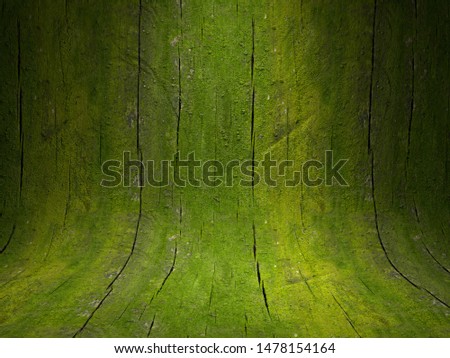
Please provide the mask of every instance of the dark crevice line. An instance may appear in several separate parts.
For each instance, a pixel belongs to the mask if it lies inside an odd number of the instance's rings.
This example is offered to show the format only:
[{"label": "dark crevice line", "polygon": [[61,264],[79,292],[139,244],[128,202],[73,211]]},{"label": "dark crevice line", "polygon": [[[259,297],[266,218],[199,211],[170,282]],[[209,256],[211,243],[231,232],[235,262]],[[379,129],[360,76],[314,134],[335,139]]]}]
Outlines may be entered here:
[{"label": "dark crevice line", "polygon": [[257,253],[256,236],[256,232],[254,220],[252,224],[253,241],[253,255],[255,262],[257,259]]},{"label": "dark crevice line", "polygon": [[255,263],[256,268],[256,272],[258,284],[261,290],[261,291],[266,309],[270,319],[272,319],[270,313],[267,296],[266,291],[264,286],[264,282],[261,277],[260,267],[257,255],[257,247],[256,228],[254,223],[254,221],[252,225],[253,237],[253,255]]},{"label": "dark crevice line", "polygon": [[218,115],[218,92],[216,87],[215,89],[215,98],[214,117],[214,159],[216,162],[217,158],[217,134],[218,130],[217,127]]},{"label": "dark crevice line", "polygon": [[146,303],[143,310],[141,312],[138,319],[139,321],[141,320],[143,316],[146,311],[149,304],[147,303]]},{"label": "dark crevice line", "polygon": [[372,38],[371,61],[371,66],[369,90],[369,102],[368,125],[368,152],[370,155],[371,147],[371,142],[372,120],[372,113],[373,91],[373,80],[374,76],[375,56],[375,48],[376,42],[375,44],[376,34],[376,26],[377,4],[377,0],[374,0],[373,20],[372,27]]},{"label": "dark crevice line", "polygon": [[65,228],[66,224],[67,216],[69,211],[71,200],[71,162],[69,159],[68,178],[68,185],[66,202],[64,215],[63,224],[63,228]]},{"label": "dark crevice line", "polygon": [[314,298],[315,296],[315,295],[312,290],[309,284],[307,279],[306,278],[303,274],[300,268],[298,268],[299,273],[303,281],[307,287],[309,291],[312,295]]},{"label": "dark crevice line", "polygon": [[49,295],[52,295],[53,294],[62,287],[66,284],[71,280],[71,277],[70,277],[65,280],[49,293]]},{"label": "dark crevice line", "polygon": [[262,294],[264,299],[264,303],[266,308],[266,310],[270,319],[272,319],[269,307],[268,300],[264,284],[264,280],[261,281],[261,286]]},{"label": "dark crevice line", "polygon": [[[61,36],[60,34],[58,38],[59,48],[59,57],[62,80],[62,83],[64,88],[66,87],[65,74],[64,65],[63,67],[62,49]],[[67,98],[67,93],[66,96]]]},{"label": "dark crevice line", "polygon": [[21,81],[21,32],[20,21],[21,20],[17,19],[17,69],[18,85],[20,89]]},{"label": "dark crevice line", "polygon": [[211,308],[212,303],[214,288],[214,281],[216,269],[216,265],[214,262],[213,272],[211,281],[211,285],[209,297],[209,311]]},{"label": "dark crevice line", "polygon": [[173,259],[172,264],[167,274],[163,280],[159,288],[156,293],[152,299],[152,301],[154,297],[155,299],[163,289],[168,279],[169,279],[175,268],[177,256],[177,252],[178,248],[177,246],[177,242],[175,242],[175,245]]},{"label": "dark crevice line", "polygon": [[106,293],[100,302],[91,313],[81,328],[75,333],[73,337],[77,337],[81,333],[98,310],[112,292],[114,283],[118,280],[130,261],[135,249],[137,241],[140,224],[142,216],[142,204],[143,174],[143,158],[140,143],[140,98],[141,54],[141,28],[142,6],[142,0],[139,1],[138,19],[137,58],[138,56],[137,83],[137,92],[136,94],[137,98],[136,103],[136,146],[140,161],[139,184],[139,209],[135,232],[131,249],[122,267],[109,284],[106,289]]},{"label": "dark crevice line", "polygon": [[[419,228],[421,232],[422,236],[420,240],[426,251],[439,267],[448,273],[450,273],[450,270],[445,267],[432,253],[429,249],[425,242],[423,238],[424,234],[421,228],[419,227]],[[413,195],[412,201],[413,199],[413,203],[415,215],[416,220],[418,224],[420,226],[421,225],[418,211],[414,196]]]},{"label": "dark crevice line", "polygon": [[450,270],[445,267],[432,253],[429,249],[428,247],[422,239],[421,241],[426,251],[439,267],[445,271],[450,274]]},{"label": "dark crevice line", "polygon": [[306,258],[303,253],[300,245],[300,239],[297,234],[295,230],[294,231],[294,235],[296,239],[296,243],[301,256],[302,256],[302,257],[305,262],[307,261]]},{"label": "dark crevice line", "polygon": [[261,276],[259,262],[260,261],[256,261],[256,266],[257,276],[258,284],[261,288]]},{"label": "dark crevice line", "polygon": [[51,238],[46,254],[44,258],[44,261],[46,261],[49,255],[53,244],[55,234],[55,230],[53,227]]},{"label": "dark crevice line", "polygon": [[1,288],[7,285],[12,282],[16,281],[17,280],[19,276],[23,275],[24,272],[26,272],[26,270],[22,270],[24,271],[21,271],[16,274],[11,278],[7,281],[2,283],[1,285],[0,283],[0,288]]},{"label": "dark crevice line", "polygon": [[245,322],[244,323],[244,329],[245,337],[249,336],[248,335],[248,317],[246,313],[244,313]]},{"label": "dark crevice line", "polygon": [[251,84],[253,88],[254,76],[254,70],[255,52],[255,25],[254,18],[252,18],[252,44],[251,63]]},{"label": "dark crevice line", "polygon": [[252,156],[251,169],[251,173],[252,181],[251,179],[252,198],[252,202],[254,202],[254,197],[255,175],[255,134],[254,129],[255,107],[255,90],[253,86],[252,93],[251,114],[251,146]]},{"label": "dark crevice line", "polygon": [[102,159],[102,146],[103,128],[103,122],[101,118],[100,117],[99,124],[99,165],[101,166],[103,162]]},{"label": "dark crevice line", "polygon": [[20,19],[17,19],[17,90],[17,111],[19,130],[20,156],[20,163],[19,186],[19,203],[22,196],[23,181],[24,163],[24,143],[23,120],[23,94],[21,84],[21,69],[22,65],[21,50],[21,30]]},{"label": "dark crevice line", "polygon": [[[140,139],[140,97],[141,75],[142,68],[141,63],[141,30],[142,8],[142,0],[139,0],[138,26],[137,41],[137,62],[138,62],[136,90],[137,91],[136,98],[136,145],[138,154],[139,156],[141,152]],[[139,185],[142,186],[142,180]],[[142,169],[140,173],[142,176]]]},{"label": "dark crevice line", "polygon": [[287,106],[286,111],[286,160],[289,160],[289,133],[290,135],[289,126],[289,106]]},{"label": "dark crevice line", "polygon": [[95,314],[100,308],[105,301],[111,293],[112,292],[112,288],[109,288],[106,294],[102,299],[97,305],[93,311],[92,311],[87,319],[82,326],[72,337],[72,338],[76,338],[79,334],[81,334]]},{"label": "dark crevice line", "polygon": [[179,150],[179,146],[180,126],[181,121],[182,99],[182,95],[181,74],[181,61],[180,48],[178,44],[178,108],[177,117],[176,138],[176,158],[178,163]]},{"label": "dark crevice line", "polygon": [[450,309],[450,306],[444,301],[427,289],[415,283],[399,270],[393,262],[388,254],[384,243],[382,239],[379,227],[378,213],[377,208],[375,193],[374,176],[374,156],[372,151],[371,154],[371,177],[372,197],[374,213],[374,217],[377,235],[379,243],[389,264],[394,270],[396,272],[404,279],[410,284],[417,289],[427,293],[430,295],[446,307]]},{"label": "dark crevice line", "polygon": [[412,198],[413,204],[414,214],[415,212],[415,218],[418,224],[420,224],[420,219],[416,203],[414,195]]},{"label": "dark crevice line", "polygon": [[182,236],[182,228],[183,210],[182,201],[182,197],[180,194],[179,207],[179,236],[180,240]]},{"label": "dark crevice line", "polygon": [[[179,154],[180,146],[179,148],[180,126],[181,121],[182,101],[182,87],[181,64],[180,42],[183,41],[183,28],[182,23],[183,19],[183,15],[182,6],[183,8],[182,0],[179,0],[180,22],[179,28],[180,34],[180,40],[177,45],[178,64],[178,108],[177,115],[176,138],[176,150],[175,165],[178,166],[179,157],[180,153]],[[178,168],[175,169],[178,170]]]},{"label": "dark crevice line", "polygon": [[414,33],[412,43],[411,66],[411,84],[410,105],[410,109],[408,125],[407,140],[407,149],[405,165],[405,174],[406,186],[408,182],[408,174],[410,155],[411,133],[412,125],[414,116],[415,98],[415,44],[417,40],[417,0],[414,0]]},{"label": "dark crevice line", "polygon": [[19,190],[19,199],[21,198],[22,194],[23,185],[24,163],[24,142],[23,121],[23,99],[22,88],[20,88],[19,93],[19,122],[20,144],[20,169]]},{"label": "dark crevice line", "polygon": [[123,316],[128,309],[131,303],[132,302],[128,302],[128,303],[121,313],[117,318],[116,321],[119,321]]},{"label": "dark crevice line", "polygon": [[4,252],[8,247],[14,235],[16,227],[16,224],[13,224],[12,230],[7,241],[4,246],[0,249],[0,254],[3,254]]},{"label": "dark crevice line", "polygon": [[255,52],[255,25],[254,18],[252,18],[252,42],[251,65],[251,88],[252,92],[251,107],[251,132],[250,130],[252,160],[251,165],[251,173],[252,179],[251,183],[252,193],[252,202],[254,202],[254,197],[255,175],[255,97],[254,74]]},{"label": "dark crevice line", "polygon": [[349,315],[332,293],[331,294],[331,295],[343,313],[347,321],[350,325],[355,333],[356,333],[359,338],[361,338],[361,336],[357,330]]},{"label": "dark crevice line", "polygon": [[55,105],[54,110],[54,122],[55,140],[54,138],[55,146],[55,165],[57,171],[58,165],[58,135],[57,116],[57,103],[55,97],[54,100]]},{"label": "dark crevice line", "polygon": [[64,0],[64,9],[65,15],[66,29],[67,31],[69,27],[68,14],[68,1],[70,0]]},{"label": "dark crevice line", "polygon": [[367,289],[369,291],[373,294],[375,295],[375,294],[365,282],[359,277],[358,278],[360,281]]},{"label": "dark crevice line", "polygon": [[375,58],[375,34],[376,26],[377,4],[377,0],[374,0],[373,24],[372,39],[372,56],[371,71],[370,84],[369,107],[369,118],[368,141],[368,151],[370,158],[371,184],[374,218],[378,241],[390,266],[404,279],[415,288],[420,290],[426,292],[449,309],[449,305],[426,288],[419,286],[402,273],[393,262],[388,254],[380,233],[378,215],[375,192],[374,169],[374,155],[370,140],[371,138],[371,122],[372,118],[373,96],[373,82]]},{"label": "dark crevice line", "polygon": [[144,183],[143,177],[144,173],[143,162],[143,156],[141,148],[140,133],[140,104],[141,66],[141,29],[142,7],[142,0],[140,0],[139,3],[138,24],[137,53],[138,66],[137,73],[136,102],[136,147],[140,162],[139,165],[139,205],[138,214],[132,246],[126,260],[119,271],[110,283],[106,289],[111,289],[113,285],[121,275],[127,266],[134,253],[137,242],[140,226],[142,215],[142,195]]},{"label": "dark crevice line", "polygon": [[303,234],[306,230],[306,226],[305,228],[303,213],[304,211],[303,207],[304,193],[303,182],[301,182],[300,185],[300,202],[299,204],[300,218],[302,229]]},{"label": "dark crevice line", "polygon": [[148,331],[147,334],[147,338],[149,338],[151,334],[155,321],[156,317],[156,312],[154,315]]}]

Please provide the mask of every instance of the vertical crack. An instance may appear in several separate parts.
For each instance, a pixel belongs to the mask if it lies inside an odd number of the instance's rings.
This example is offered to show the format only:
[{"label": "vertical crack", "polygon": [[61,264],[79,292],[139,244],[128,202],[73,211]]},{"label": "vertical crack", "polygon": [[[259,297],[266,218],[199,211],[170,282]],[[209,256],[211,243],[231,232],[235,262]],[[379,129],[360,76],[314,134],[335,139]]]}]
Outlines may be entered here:
[{"label": "vertical crack", "polygon": [[24,143],[23,120],[23,94],[21,84],[21,47],[21,28],[20,21],[21,20],[17,19],[17,90],[17,111],[19,130],[20,156],[20,163],[19,186],[19,202],[22,195],[23,182],[24,164]]},{"label": "vertical crack", "polygon": [[68,1],[70,0],[64,0],[64,13],[66,25],[66,26],[67,31],[69,27],[68,14]]},{"label": "vertical crack", "polygon": [[55,139],[54,137],[55,151],[55,163],[56,171],[58,168],[58,133],[57,114],[57,103],[55,97],[54,99],[54,103],[55,103],[53,111],[54,127]]},{"label": "vertical crack", "polygon": [[178,108],[177,117],[176,138],[176,158],[178,163],[179,149],[179,145],[180,125],[181,120],[182,100],[182,95],[181,74],[181,61],[180,48],[178,44]]},{"label": "vertical crack", "polygon": [[252,18],[252,44],[251,63],[251,84],[253,88],[254,74],[254,70],[255,52],[255,25],[254,18]]},{"label": "vertical crack", "polygon": [[[180,42],[182,41],[183,33],[183,28],[182,24],[183,18],[183,11],[182,9],[183,5],[182,0],[179,0],[180,24],[180,40],[177,45],[178,63],[178,107],[177,116],[176,139],[176,150],[175,165],[178,166],[179,157],[179,153],[180,147],[179,149],[180,126],[181,121],[182,101],[182,89],[181,66]],[[175,169],[178,170],[178,168]]]},{"label": "vertical crack", "polygon": [[22,107],[23,99],[22,88],[20,88],[19,99],[19,123],[20,145],[20,169],[19,190],[19,199],[21,199],[23,186],[24,163],[24,142],[23,121],[23,111]]},{"label": "vertical crack", "polygon": [[156,312],[154,315],[148,331],[147,334],[147,338],[149,338],[151,334],[155,321],[156,316]]},{"label": "vertical crack", "polygon": [[306,277],[303,274],[300,268],[301,267],[298,267],[298,271],[303,281],[307,287],[309,291],[312,295],[314,297],[316,297],[311,288]]},{"label": "vertical crack", "polygon": [[269,307],[268,300],[264,284],[264,280],[262,280],[261,283],[262,294],[264,299],[264,303],[266,308],[266,310],[270,319],[271,319],[271,316]]},{"label": "vertical crack", "polygon": [[375,51],[375,34],[376,26],[377,4],[377,0],[374,0],[373,30],[372,35],[372,61],[370,83],[369,108],[369,122],[368,145],[368,153],[370,157],[370,168],[371,190],[373,206],[374,218],[378,241],[389,264],[395,272],[396,272],[405,280],[410,284],[417,289],[427,293],[446,307],[450,308],[448,304],[433,293],[427,289],[415,283],[399,270],[388,254],[380,232],[378,216],[377,204],[375,192],[374,167],[374,152],[370,142],[371,136],[371,125],[373,101],[373,79],[374,73]]},{"label": "vertical crack", "polygon": [[257,254],[257,247],[256,230],[254,222],[253,223],[252,227],[253,235],[253,255],[256,267],[256,273],[259,287],[260,287],[264,302],[269,318],[272,319],[271,316],[269,307],[268,300],[264,284],[264,280],[262,280],[261,275],[259,262]]},{"label": "vertical crack", "polygon": [[373,80],[374,76],[375,56],[375,50],[376,28],[377,6],[377,0],[374,0],[373,18],[372,29],[372,38],[371,61],[370,83],[369,92],[369,102],[368,125],[368,152],[370,155],[371,149],[371,141],[372,119],[372,113],[373,91]]},{"label": "vertical crack", "polygon": [[257,277],[259,287],[261,287],[261,275],[260,270],[259,261],[256,261],[256,265]]},{"label": "vertical crack", "polygon": [[254,202],[254,196],[255,174],[255,116],[255,97],[254,74],[255,50],[255,25],[254,18],[252,18],[252,42],[251,65],[251,88],[252,92],[251,107],[251,131],[250,135],[251,141],[252,162],[251,166],[252,186],[251,184],[252,192],[252,202]]},{"label": "vertical crack", "polygon": [[301,182],[300,185],[300,202],[299,204],[300,218],[302,229],[303,234],[306,230],[306,227],[305,227],[303,214],[304,210],[303,206],[304,194],[303,182]]},{"label": "vertical crack", "polygon": [[246,337],[248,336],[248,317],[246,313],[244,315],[245,320],[244,325],[245,338]]},{"label": "vertical crack", "polygon": [[70,206],[71,202],[71,161],[69,160],[68,179],[68,185],[66,202],[64,214],[63,224],[63,228],[65,228],[66,224],[66,221]]},{"label": "vertical crack", "polygon": [[408,181],[408,174],[410,155],[411,133],[412,125],[414,116],[414,112],[415,102],[414,104],[415,96],[415,46],[417,39],[417,0],[414,0],[414,20],[413,31],[414,33],[412,43],[411,66],[411,84],[410,105],[410,109],[408,125],[407,142],[407,150],[405,166],[405,174],[406,186]]},{"label": "vertical crack", "polygon": [[289,158],[289,136],[290,132],[289,123],[289,106],[287,106],[286,111],[286,159],[288,162]]},{"label": "vertical crack", "polygon": [[178,251],[177,245],[177,241],[175,241],[175,245],[173,259],[171,266],[167,274],[163,280],[159,288],[156,293],[152,299],[157,297],[160,292],[162,291],[164,286],[169,278],[173,272],[175,268],[177,256],[177,249]]},{"label": "vertical crack", "polygon": [[[143,159],[140,140],[140,96],[141,74],[141,30],[142,8],[142,0],[139,0],[138,14],[137,39],[137,60],[138,64],[137,73],[136,104],[136,147],[140,162],[139,173],[139,208],[134,237],[131,249],[124,263],[121,268],[106,288],[106,293],[99,303],[91,313],[82,326],[73,336],[74,338],[81,334],[95,314],[109,296],[113,290],[113,286],[114,284],[122,274],[134,253],[137,241],[142,215],[142,202],[143,180]],[[70,169],[69,171],[69,179],[70,177]],[[67,212],[67,205],[66,207],[66,214]]]},{"label": "vertical crack", "polygon": [[66,87],[65,76],[65,70],[64,70],[62,54],[62,49],[61,36],[58,37],[59,49],[59,57],[60,65],[62,80],[63,87]]},{"label": "vertical crack", "polygon": [[216,273],[216,266],[214,262],[213,272],[211,281],[211,285],[209,297],[209,311],[211,308],[213,296],[214,286],[215,271]]},{"label": "vertical crack", "polygon": [[132,246],[128,256],[122,267],[108,286],[107,289],[112,288],[113,285],[120,276],[127,266],[134,252],[136,246],[142,215],[142,195],[144,182],[143,177],[143,157],[141,148],[140,133],[140,122],[141,118],[140,113],[140,96],[141,74],[141,29],[142,7],[142,0],[140,0],[139,3],[138,16],[137,55],[138,64],[137,75],[136,102],[136,147],[140,162],[139,167],[139,205],[138,214]]},{"label": "vertical crack", "polygon": [[255,262],[257,259],[257,254],[256,237],[256,233],[254,220],[252,224],[253,241],[253,255]]}]

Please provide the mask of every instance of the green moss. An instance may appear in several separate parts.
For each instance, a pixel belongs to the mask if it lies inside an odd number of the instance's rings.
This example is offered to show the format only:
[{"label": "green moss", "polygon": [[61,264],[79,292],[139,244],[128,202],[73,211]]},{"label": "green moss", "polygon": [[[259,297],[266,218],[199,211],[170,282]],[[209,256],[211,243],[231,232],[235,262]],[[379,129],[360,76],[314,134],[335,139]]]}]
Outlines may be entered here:
[{"label": "green moss", "polygon": [[[174,2],[145,0],[105,2],[2,2],[1,57],[2,174],[1,187],[3,202],[0,247],[7,247],[0,255],[0,337],[146,337],[304,337],[447,337],[449,330],[448,307],[449,298],[448,257],[448,131],[448,4],[420,4],[415,14],[414,4],[377,2],[375,29],[373,33],[374,2],[268,1],[192,1]],[[308,159],[323,160],[325,150],[332,150],[336,159],[349,158],[342,172],[350,186],[247,187],[155,187],[101,188],[101,163],[108,159],[122,160],[123,150],[145,160],[171,160],[178,149],[182,158],[194,151],[199,160],[262,160],[269,151],[275,160],[295,160],[295,169]]]}]

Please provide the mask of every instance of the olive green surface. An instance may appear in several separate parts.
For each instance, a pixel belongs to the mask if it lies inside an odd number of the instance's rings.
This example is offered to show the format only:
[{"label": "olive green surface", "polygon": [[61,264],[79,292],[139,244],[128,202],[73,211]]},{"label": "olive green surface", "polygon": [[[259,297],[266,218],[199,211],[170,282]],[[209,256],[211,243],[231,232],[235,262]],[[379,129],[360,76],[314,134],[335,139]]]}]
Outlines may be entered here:
[{"label": "olive green surface", "polygon": [[[449,182],[450,2],[442,1],[209,0],[0,1],[0,101],[1,135],[0,337],[450,337],[450,187]],[[349,185],[294,186],[238,185],[244,175],[236,172],[234,186],[192,186],[140,187],[136,167],[129,186],[101,187],[103,161],[121,159],[127,150],[133,159],[157,161],[183,159],[193,151],[199,160],[262,160],[269,151],[274,160],[294,160],[297,169],[308,159],[324,160],[326,150],[332,150],[335,160],[349,159],[341,172]]]}]

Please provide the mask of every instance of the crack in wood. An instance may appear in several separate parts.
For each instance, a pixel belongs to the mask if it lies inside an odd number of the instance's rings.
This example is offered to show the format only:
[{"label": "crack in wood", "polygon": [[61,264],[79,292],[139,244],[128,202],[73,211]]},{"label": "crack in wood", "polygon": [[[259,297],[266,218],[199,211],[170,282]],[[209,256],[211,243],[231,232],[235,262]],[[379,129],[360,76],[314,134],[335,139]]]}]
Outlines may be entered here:
[{"label": "crack in wood", "polygon": [[374,218],[377,235],[378,240],[380,245],[387,260],[390,265],[394,270],[396,272],[405,280],[410,284],[417,289],[427,293],[443,305],[448,308],[450,308],[448,304],[436,295],[426,288],[419,285],[415,283],[410,279],[402,272],[401,272],[393,262],[388,253],[384,243],[382,239],[380,230],[379,225],[378,214],[376,200],[375,192],[374,173],[374,156],[371,150],[371,176],[372,198],[374,214]]},{"label": "crack in wood", "polygon": [[151,334],[155,321],[156,317],[156,312],[154,315],[151,323],[147,333],[147,338],[149,338]]},{"label": "crack in wood", "polygon": [[4,246],[0,249],[0,254],[3,254],[8,247],[14,235],[16,227],[16,224],[13,224],[12,230],[7,241]]},{"label": "crack in wood", "polygon": [[373,80],[374,76],[375,56],[375,51],[376,27],[377,5],[377,0],[374,0],[373,18],[372,29],[372,38],[371,61],[371,70],[370,74],[369,95],[369,101],[368,124],[368,154],[370,154],[371,148],[371,142],[372,120],[372,115],[373,93]]},{"label": "crack in wood", "polygon": [[346,311],[339,302],[336,298],[332,293],[330,293],[334,300],[337,304],[343,313],[347,321],[350,325],[355,333],[356,333],[359,338],[361,338],[361,336],[357,330],[353,322],[350,317]]},{"label": "crack in wood", "polygon": [[71,337],[74,338],[75,338],[79,336],[84,330],[89,323],[92,318],[93,318],[95,314],[100,308],[111,293],[112,292],[112,288],[109,288],[106,294],[96,306],[92,312],[90,314],[84,323],[79,330],[77,330],[75,334]]},{"label": "crack in wood", "polygon": [[410,109],[408,125],[407,140],[407,149],[405,165],[405,174],[406,188],[408,183],[408,173],[410,157],[411,133],[413,120],[414,116],[415,98],[415,44],[417,40],[417,0],[414,0],[414,25],[413,31],[414,33],[412,43],[411,66],[411,84],[410,105]]},{"label": "crack in wood", "polygon": [[119,271],[108,285],[106,289],[106,293],[96,307],[91,313],[83,325],[72,337],[76,337],[81,334],[95,314],[97,312],[113,290],[113,286],[114,284],[122,274],[129,263],[134,253],[137,241],[142,215],[142,202],[143,180],[143,157],[140,142],[140,99],[141,65],[141,29],[142,7],[142,0],[139,0],[138,17],[138,24],[137,28],[138,32],[137,39],[137,49],[138,67],[137,71],[136,116],[136,146],[140,161],[139,184],[139,208],[134,237],[132,246],[128,255],[124,263]]}]

